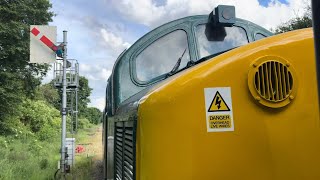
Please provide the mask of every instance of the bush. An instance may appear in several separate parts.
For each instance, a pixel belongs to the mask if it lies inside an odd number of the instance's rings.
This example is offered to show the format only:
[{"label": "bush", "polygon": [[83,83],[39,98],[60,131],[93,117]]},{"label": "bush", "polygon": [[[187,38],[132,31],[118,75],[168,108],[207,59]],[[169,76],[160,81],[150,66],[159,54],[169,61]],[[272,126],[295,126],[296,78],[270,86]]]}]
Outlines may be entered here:
[{"label": "bush", "polygon": [[52,125],[52,123],[53,119],[60,116],[59,111],[54,108],[46,103],[45,101],[36,101],[26,100],[23,105],[21,109],[23,116],[20,118],[21,122],[30,127],[31,131],[36,133],[40,131],[46,124],[48,124]]},{"label": "bush", "polygon": [[79,118],[78,121],[78,127],[79,129],[90,128],[93,126],[88,119],[84,118]]},{"label": "bush", "polygon": [[41,151],[43,148],[37,140],[35,140],[29,144],[28,150],[34,154],[37,155],[39,155]]},{"label": "bush", "polygon": [[0,179],[52,179],[57,166],[56,166],[60,156],[59,153],[59,149],[60,141],[59,136],[55,136],[50,142],[46,141],[42,142],[35,139],[35,137],[30,137],[24,140],[11,137],[0,137],[0,143],[6,141],[7,149],[0,145],[0,155],[1,153],[0,164],[2,165],[0,169]]},{"label": "bush", "polygon": [[46,169],[48,167],[49,163],[48,159],[42,159],[39,164],[41,170],[42,169]]},{"label": "bush", "polygon": [[95,124],[99,124],[101,121],[102,116],[102,112],[98,109],[94,107],[89,107],[87,108],[83,111],[81,116],[86,118],[91,122],[89,123]]},{"label": "bush", "polygon": [[[8,148],[8,143],[6,139],[6,138],[0,136],[0,147]],[[0,154],[1,154],[1,153],[0,152]]]},{"label": "bush", "polygon": [[49,140],[55,137],[56,137],[56,136],[59,132],[59,131],[51,126],[50,127],[47,123],[37,134],[39,140],[44,141]]}]

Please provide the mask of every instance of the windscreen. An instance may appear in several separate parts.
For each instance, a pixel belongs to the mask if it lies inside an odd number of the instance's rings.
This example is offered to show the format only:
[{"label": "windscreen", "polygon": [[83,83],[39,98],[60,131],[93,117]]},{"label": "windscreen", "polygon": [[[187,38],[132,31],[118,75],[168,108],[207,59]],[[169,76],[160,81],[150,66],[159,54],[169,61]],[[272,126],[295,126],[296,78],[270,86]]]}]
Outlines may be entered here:
[{"label": "windscreen", "polygon": [[[180,68],[185,67],[190,58],[189,53],[187,37],[187,33],[183,30],[176,30],[160,38],[151,44],[140,53],[135,60],[136,64],[136,74],[139,81],[146,82],[152,79],[167,73],[171,71],[177,62],[179,58],[183,55],[181,63]],[[185,54],[182,53],[186,50]]]},{"label": "windscreen", "polygon": [[249,43],[246,32],[244,29],[236,26],[230,27],[213,27],[206,24],[202,24],[204,25],[198,25],[196,29],[196,33],[198,44],[198,49],[200,54],[200,58],[204,57],[231,49]]}]

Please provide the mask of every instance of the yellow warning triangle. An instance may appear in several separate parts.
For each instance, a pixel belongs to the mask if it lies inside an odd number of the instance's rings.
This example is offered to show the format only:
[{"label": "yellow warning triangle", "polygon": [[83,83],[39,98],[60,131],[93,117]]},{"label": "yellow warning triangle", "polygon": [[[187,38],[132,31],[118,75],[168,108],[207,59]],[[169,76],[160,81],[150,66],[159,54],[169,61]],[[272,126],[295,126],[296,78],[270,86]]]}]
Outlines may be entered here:
[{"label": "yellow warning triangle", "polygon": [[217,91],[210,106],[208,110],[208,112],[212,112],[225,111],[230,111],[229,107],[228,107],[223,98],[218,91]]}]

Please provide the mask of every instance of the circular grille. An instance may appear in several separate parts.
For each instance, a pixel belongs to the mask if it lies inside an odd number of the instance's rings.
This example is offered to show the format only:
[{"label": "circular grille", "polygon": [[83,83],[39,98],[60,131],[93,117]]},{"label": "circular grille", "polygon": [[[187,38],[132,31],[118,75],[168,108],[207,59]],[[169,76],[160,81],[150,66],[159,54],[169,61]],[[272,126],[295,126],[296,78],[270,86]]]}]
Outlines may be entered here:
[{"label": "circular grille", "polygon": [[269,107],[276,108],[282,107],[290,103],[295,97],[296,92],[297,88],[297,81],[294,70],[292,66],[288,61],[283,59],[279,57],[270,56],[266,56],[260,58],[253,63],[250,69],[248,76],[248,81],[249,89],[255,100],[264,105]]},{"label": "circular grille", "polygon": [[287,66],[279,62],[275,61],[269,61],[264,63],[259,66],[257,71],[255,74],[254,86],[259,95],[264,99],[269,101],[276,102],[282,101],[287,98],[288,98],[292,90],[293,84],[293,80],[292,75],[290,71],[287,67]]}]

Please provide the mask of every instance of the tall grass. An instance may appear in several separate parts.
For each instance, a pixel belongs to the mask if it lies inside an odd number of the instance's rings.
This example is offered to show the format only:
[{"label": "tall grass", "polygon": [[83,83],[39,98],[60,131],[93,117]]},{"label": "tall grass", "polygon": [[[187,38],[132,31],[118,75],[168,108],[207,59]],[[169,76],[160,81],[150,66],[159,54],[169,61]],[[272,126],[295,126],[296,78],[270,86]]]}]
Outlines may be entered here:
[{"label": "tall grass", "polygon": [[53,179],[54,173],[57,168],[57,163],[59,159],[59,151],[60,145],[59,136],[52,138],[50,142],[46,141],[41,142],[33,138],[23,139],[15,139],[11,137],[3,138],[2,136],[0,140],[4,145],[0,146],[0,180],[15,180],[17,179],[22,180],[22,179],[39,180]]},{"label": "tall grass", "polygon": [[[0,136],[0,180],[54,180],[54,174],[57,170],[60,157],[59,148],[60,150],[60,135],[58,134],[46,141],[37,140],[38,138],[31,136],[21,138],[15,137],[4,137]],[[77,180],[88,180],[92,179],[93,161],[93,157],[89,156],[89,158],[85,153],[76,156],[75,165],[72,169],[71,174],[67,174],[67,179],[73,179],[75,176]],[[96,130],[98,126],[89,125],[92,128],[81,129],[79,130],[77,135],[73,135],[76,139],[76,143],[87,143],[91,141],[89,134]]]}]

